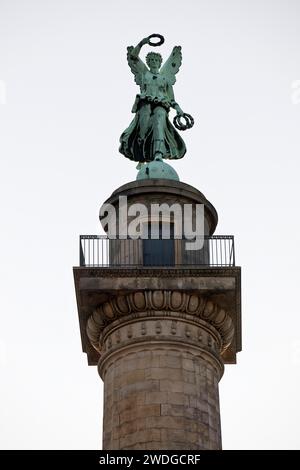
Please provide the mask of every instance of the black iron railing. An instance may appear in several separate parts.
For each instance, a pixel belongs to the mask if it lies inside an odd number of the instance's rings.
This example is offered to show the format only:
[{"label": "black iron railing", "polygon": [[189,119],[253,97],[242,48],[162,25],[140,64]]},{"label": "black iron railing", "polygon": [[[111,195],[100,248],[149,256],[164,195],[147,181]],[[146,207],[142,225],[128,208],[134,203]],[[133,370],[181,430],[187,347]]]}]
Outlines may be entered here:
[{"label": "black iron railing", "polygon": [[170,266],[195,266],[230,267],[235,266],[234,237],[230,235],[210,236],[205,236],[200,240],[202,245],[201,249],[195,250],[188,250],[186,244],[189,240],[181,239],[144,240],[142,239],[135,240],[131,239],[109,239],[104,235],[81,235],[79,244],[80,254],[80,266],[93,267],[115,267]]}]

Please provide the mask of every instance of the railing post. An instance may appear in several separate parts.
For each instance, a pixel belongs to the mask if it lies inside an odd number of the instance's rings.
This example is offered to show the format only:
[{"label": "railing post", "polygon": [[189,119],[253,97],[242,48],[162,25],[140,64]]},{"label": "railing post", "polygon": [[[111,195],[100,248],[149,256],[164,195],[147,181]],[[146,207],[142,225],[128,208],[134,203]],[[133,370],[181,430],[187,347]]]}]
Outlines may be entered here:
[{"label": "railing post", "polygon": [[82,247],[82,236],[80,236],[79,241],[79,254],[80,262],[80,266],[85,266],[85,259]]}]

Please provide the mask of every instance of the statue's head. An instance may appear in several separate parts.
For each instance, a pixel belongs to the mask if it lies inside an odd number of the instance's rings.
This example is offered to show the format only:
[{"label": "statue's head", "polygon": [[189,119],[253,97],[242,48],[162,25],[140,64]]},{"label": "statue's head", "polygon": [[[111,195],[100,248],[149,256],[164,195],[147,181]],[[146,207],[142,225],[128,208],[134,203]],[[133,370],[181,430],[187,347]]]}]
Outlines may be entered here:
[{"label": "statue's head", "polygon": [[157,73],[159,70],[161,66],[162,62],[162,56],[158,53],[153,52],[149,52],[146,57],[146,62],[151,72]]}]

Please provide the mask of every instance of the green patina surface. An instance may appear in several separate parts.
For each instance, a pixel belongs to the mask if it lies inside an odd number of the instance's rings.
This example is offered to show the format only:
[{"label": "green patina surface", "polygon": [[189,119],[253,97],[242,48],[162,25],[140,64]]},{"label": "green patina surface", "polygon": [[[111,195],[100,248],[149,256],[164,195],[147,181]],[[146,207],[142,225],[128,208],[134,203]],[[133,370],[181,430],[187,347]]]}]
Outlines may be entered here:
[{"label": "green patina surface", "polygon": [[156,157],[153,161],[142,165],[137,175],[136,180],[151,179],[167,179],[171,180],[180,181],[177,173],[172,167],[172,166],[166,163],[160,158]]},{"label": "green patina surface", "polygon": [[[140,170],[137,179],[147,178],[147,169],[153,174],[163,173],[168,175],[168,179],[178,179],[176,172],[168,164],[166,168],[160,159],[180,159],[187,153],[185,143],[169,119],[169,112],[172,107],[176,111],[178,119],[185,119],[188,124],[187,116],[175,100],[173,89],[176,79],[176,75],[182,63],[181,46],[175,46],[170,56],[161,68],[162,60],[161,55],[151,51],[146,57],[147,66],[139,56],[142,47],[146,44],[153,46],[161,45],[165,39],[159,35],[152,35],[139,42],[136,47],[131,46],[127,48],[127,58],[130,69],[134,75],[136,84],[140,86],[140,92],[136,97],[132,110],[135,116],[129,126],[122,134],[120,138],[120,152],[127,158],[141,163],[153,161],[154,165],[150,166],[145,166]],[[186,126],[177,120],[176,126],[180,131],[193,126],[193,122]],[[153,43],[153,37],[160,37],[160,43]],[[155,158],[159,158],[159,163],[154,163]]]}]

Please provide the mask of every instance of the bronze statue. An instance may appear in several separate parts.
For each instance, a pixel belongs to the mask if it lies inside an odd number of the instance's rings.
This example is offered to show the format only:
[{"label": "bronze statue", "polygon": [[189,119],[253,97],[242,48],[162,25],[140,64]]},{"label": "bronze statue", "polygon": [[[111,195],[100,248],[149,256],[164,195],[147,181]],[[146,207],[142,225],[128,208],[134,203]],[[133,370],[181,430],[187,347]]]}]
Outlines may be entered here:
[{"label": "bronze statue", "polygon": [[[143,45],[160,46],[164,41],[163,35],[153,34],[138,43],[136,47],[131,46],[127,48],[127,59],[130,68],[135,77],[136,84],[140,86],[140,93],[136,97],[132,110],[135,116],[128,128],[122,134],[120,138],[120,152],[129,159],[140,162],[149,162],[155,159],[180,159],[186,154],[186,145],[175,128],[182,130],[192,127],[194,120],[189,114],[184,113],[174,98],[173,86],[176,81],[176,75],[182,63],[181,46],[175,46],[170,56],[161,68],[162,58],[160,54],[153,52],[149,52],[146,57],[147,66],[138,56]],[[174,127],[168,117],[170,108],[174,108],[178,115],[173,119]],[[158,38],[159,42],[153,42],[153,38]]]}]

